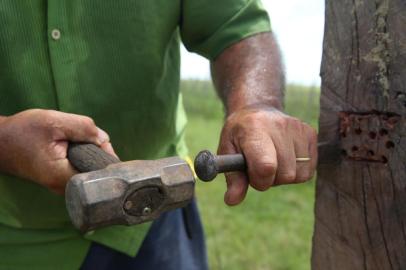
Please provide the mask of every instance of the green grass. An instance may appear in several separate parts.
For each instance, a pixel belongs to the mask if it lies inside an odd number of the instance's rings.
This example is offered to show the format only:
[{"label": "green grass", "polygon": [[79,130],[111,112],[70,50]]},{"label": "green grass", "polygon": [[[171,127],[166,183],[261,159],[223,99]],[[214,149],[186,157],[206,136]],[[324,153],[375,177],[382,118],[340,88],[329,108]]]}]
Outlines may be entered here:
[{"label": "green grass", "polygon": [[[214,181],[209,183],[197,182],[197,196],[206,234],[210,267],[215,270],[220,269],[231,270],[257,270],[261,269],[280,270],[301,270],[310,269],[311,242],[313,227],[314,181],[300,185],[283,186],[271,189],[266,192],[260,192],[249,190],[247,198],[241,205],[234,207],[228,207],[223,202],[223,195],[226,188],[224,177],[220,176]],[[216,150],[223,121],[223,113],[222,106],[209,82],[199,81],[183,81],[181,86],[189,121],[186,131],[186,137],[192,158],[202,149]],[[293,85],[288,87],[286,95],[286,111],[291,114],[316,127],[317,123],[319,104],[319,90],[315,88],[309,88]]]}]

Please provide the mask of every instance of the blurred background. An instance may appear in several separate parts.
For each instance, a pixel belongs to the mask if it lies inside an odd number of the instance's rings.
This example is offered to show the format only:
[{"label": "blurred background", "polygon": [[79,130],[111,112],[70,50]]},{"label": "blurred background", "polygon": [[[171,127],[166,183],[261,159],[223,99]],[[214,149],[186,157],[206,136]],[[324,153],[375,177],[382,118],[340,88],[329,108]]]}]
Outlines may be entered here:
[{"label": "blurred background", "polygon": [[[250,190],[244,203],[236,207],[228,207],[223,202],[223,196],[226,186],[224,178],[221,176],[211,183],[198,182],[197,187],[197,195],[207,238],[209,261],[211,269],[255,270],[259,269],[282,270],[310,270],[311,241],[313,229],[314,180],[306,184],[278,187],[263,193]],[[287,1],[269,0],[262,0],[270,15],[273,30],[279,42],[283,55],[288,83],[285,102],[287,113],[297,117],[317,128],[319,109],[319,91],[320,84],[319,73],[321,58],[324,21],[324,4],[322,0],[291,0]],[[181,89],[189,119],[186,135],[191,157],[195,156],[202,149],[216,150],[223,121],[223,108],[215,93],[211,83],[208,61],[194,54],[190,54],[183,47],[182,52],[182,80]]]}]

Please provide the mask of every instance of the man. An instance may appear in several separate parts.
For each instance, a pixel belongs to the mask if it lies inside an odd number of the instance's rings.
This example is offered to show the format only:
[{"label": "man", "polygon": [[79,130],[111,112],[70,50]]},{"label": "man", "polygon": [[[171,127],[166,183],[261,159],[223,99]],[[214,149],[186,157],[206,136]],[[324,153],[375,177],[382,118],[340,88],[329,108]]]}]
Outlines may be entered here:
[{"label": "man", "polygon": [[[5,0],[0,5],[0,148],[0,230],[0,269],[134,269],[207,269],[201,225],[193,202],[187,217],[179,209],[166,214],[152,224],[146,224],[129,227],[114,226],[83,235],[73,229],[65,209],[63,194],[66,183],[75,172],[65,157],[68,141],[91,142],[113,155],[112,141],[117,154],[122,160],[139,159],[153,159],[174,155],[187,156],[183,133],[186,122],[179,91],[179,42],[180,38],[188,49],[210,59],[214,81],[218,92],[225,105],[227,115],[219,145],[219,153],[244,153],[248,164],[248,173],[227,173],[227,190],[224,201],[229,205],[236,205],[243,201],[249,185],[261,192],[274,185],[300,183],[312,177],[317,159],[315,130],[296,119],[282,113],[283,77],[278,49],[270,30],[267,14],[257,0],[128,0],[106,1],[101,0],[27,1]],[[296,162],[296,158],[310,158],[309,162]],[[187,234],[186,225],[191,231]]]}]

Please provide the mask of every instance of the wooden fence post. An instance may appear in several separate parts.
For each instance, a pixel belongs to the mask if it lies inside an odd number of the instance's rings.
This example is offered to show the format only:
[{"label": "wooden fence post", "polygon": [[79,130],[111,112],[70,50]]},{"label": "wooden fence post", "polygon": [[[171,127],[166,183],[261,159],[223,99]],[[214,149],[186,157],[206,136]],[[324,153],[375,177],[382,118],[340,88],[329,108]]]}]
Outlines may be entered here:
[{"label": "wooden fence post", "polygon": [[322,85],[319,142],[339,143],[342,155],[336,162],[322,163],[325,154],[321,152],[318,173],[315,213],[316,217],[315,231],[313,239],[312,270],[393,269],[406,270],[406,0],[326,0],[326,22],[321,73]]}]

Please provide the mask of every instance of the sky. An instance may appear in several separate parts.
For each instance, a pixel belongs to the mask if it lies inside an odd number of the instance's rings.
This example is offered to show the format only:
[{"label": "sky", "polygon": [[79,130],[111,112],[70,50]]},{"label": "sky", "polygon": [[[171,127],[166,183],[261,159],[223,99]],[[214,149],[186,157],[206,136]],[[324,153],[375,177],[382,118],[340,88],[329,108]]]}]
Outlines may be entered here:
[{"label": "sky", "polygon": [[[289,0],[285,1],[277,0],[261,0],[270,15],[272,27],[281,48],[285,66],[286,75],[288,83],[295,83],[305,85],[320,85],[320,79],[319,74],[321,59],[324,22],[324,0]],[[190,53],[184,48],[182,48],[182,78],[205,79],[210,79],[209,64],[207,60],[195,54]]]}]

